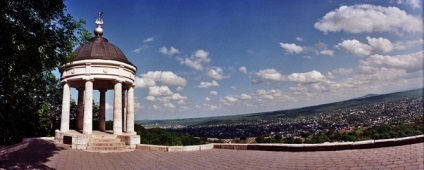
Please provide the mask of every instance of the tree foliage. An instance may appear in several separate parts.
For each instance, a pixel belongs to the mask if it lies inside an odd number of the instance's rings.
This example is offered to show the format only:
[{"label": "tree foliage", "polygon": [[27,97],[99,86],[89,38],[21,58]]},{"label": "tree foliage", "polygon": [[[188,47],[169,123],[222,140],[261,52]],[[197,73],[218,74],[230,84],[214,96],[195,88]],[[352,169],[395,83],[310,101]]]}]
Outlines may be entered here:
[{"label": "tree foliage", "polygon": [[76,31],[83,32],[82,26],[83,20],[77,21],[69,14],[65,13],[65,6],[63,0],[41,0],[33,1],[5,0],[0,3],[0,23],[1,27],[0,36],[0,126],[0,144],[12,144],[20,141],[22,137],[42,135],[50,133],[59,115],[58,109],[61,99],[57,94],[57,82],[53,82],[53,77],[50,72],[59,66],[71,60],[74,55],[72,51],[73,46],[80,41],[74,34]]},{"label": "tree foliage", "polygon": [[146,129],[143,126],[135,124],[135,131],[136,131],[139,136],[140,134],[141,141],[139,141],[143,144],[164,145],[170,146],[193,145],[205,144],[207,139],[203,139],[193,137],[189,135],[175,132],[169,132],[163,129],[158,128]]}]

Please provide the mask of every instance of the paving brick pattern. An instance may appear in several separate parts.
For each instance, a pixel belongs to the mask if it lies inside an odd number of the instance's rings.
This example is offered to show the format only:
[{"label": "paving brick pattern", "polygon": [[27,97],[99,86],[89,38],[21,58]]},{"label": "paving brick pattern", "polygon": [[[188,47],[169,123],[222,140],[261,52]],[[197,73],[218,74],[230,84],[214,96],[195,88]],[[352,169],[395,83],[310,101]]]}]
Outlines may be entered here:
[{"label": "paving brick pattern", "polygon": [[244,151],[217,149],[189,152],[174,152],[142,151],[138,150],[130,152],[112,153],[95,153],[69,149],[66,145],[55,144],[51,141],[41,140],[42,139],[33,141],[27,148],[5,156],[0,157],[0,169],[103,169],[201,169],[267,169],[265,170],[274,169],[409,169],[413,170],[424,169],[424,143],[390,147],[356,150],[330,151],[308,152],[280,152],[260,151],[242,150]]}]

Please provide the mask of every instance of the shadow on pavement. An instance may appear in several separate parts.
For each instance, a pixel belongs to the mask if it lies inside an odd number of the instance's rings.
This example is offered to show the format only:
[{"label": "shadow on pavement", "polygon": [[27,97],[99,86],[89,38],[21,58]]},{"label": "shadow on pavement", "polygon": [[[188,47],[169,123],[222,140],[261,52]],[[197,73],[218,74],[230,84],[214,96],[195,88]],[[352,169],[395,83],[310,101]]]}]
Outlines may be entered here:
[{"label": "shadow on pavement", "polygon": [[54,141],[50,141],[41,139],[33,139],[26,148],[9,154],[2,157],[0,157],[0,169],[53,169],[43,164],[49,161],[50,156],[51,157],[59,151],[66,149],[63,147],[61,147],[54,144]]}]

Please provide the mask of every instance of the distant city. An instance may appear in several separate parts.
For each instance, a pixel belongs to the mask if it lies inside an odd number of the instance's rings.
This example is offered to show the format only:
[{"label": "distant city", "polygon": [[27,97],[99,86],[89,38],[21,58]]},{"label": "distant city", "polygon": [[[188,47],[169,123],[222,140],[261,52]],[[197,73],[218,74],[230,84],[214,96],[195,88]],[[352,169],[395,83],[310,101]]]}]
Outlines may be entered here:
[{"label": "distant city", "polygon": [[322,131],[339,130],[354,130],[362,128],[385,124],[412,122],[418,119],[423,119],[423,102],[422,89],[412,91],[383,95],[378,95],[341,102],[298,109],[281,111],[259,114],[254,114],[241,116],[217,118],[208,120],[199,123],[188,125],[181,125],[175,124],[166,128],[168,130],[189,134],[193,136],[200,137],[227,139],[231,139],[243,137],[254,137],[267,134],[281,134],[286,137],[296,137],[306,132],[313,134],[317,134]]}]

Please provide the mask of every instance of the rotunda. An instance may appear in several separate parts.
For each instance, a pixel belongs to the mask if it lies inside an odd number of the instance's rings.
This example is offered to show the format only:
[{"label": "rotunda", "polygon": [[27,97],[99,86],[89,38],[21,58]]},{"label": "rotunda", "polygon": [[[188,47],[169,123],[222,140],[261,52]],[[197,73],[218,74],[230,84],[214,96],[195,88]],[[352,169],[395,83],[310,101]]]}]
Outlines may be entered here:
[{"label": "rotunda", "polygon": [[71,62],[64,65],[60,68],[61,76],[61,82],[63,86],[63,94],[61,123],[60,130],[56,132],[56,138],[60,139],[67,135],[70,130],[70,88],[74,88],[78,90],[76,131],[80,132],[84,135],[91,135],[93,132],[93,113],[92,108],[93,94],[93,90],[98,90],[100,93],[99,124],[98,131],[105,131],[105,106],[106,90],[114,90],[113,117],[113,135],[134,135],[134,87],[135,75],[137,68],[128,60],[123,52],[116,46],[108,42],[106,38],[102,37],[103,33],[101,14],[100,12],[99,17],[96,21],[97,26],[94,31],[95,35],[89,42],[80,46],[75,49],[76,58]]}]

